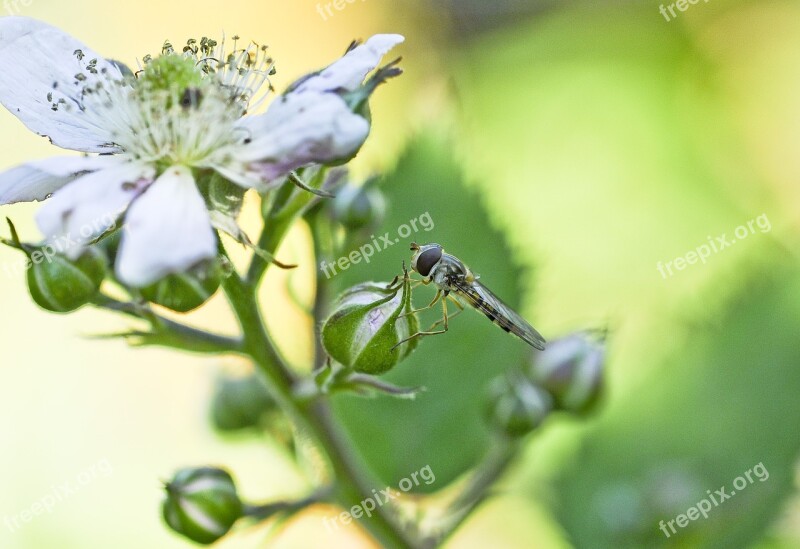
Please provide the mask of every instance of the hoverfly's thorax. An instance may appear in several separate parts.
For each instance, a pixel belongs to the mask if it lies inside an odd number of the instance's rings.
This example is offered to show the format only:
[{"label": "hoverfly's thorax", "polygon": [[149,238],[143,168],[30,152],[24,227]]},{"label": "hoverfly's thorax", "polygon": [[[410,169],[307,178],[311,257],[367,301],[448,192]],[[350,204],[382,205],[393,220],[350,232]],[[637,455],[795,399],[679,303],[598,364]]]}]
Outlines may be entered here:
[{"label": "hoverfly's thorax", "polygon": [[445,253],[435,267],[430,276],[436,284],[440,285],[444,289],[449,290],[454,282],[463,281],[469,270],[464,263],[454,256]]}]

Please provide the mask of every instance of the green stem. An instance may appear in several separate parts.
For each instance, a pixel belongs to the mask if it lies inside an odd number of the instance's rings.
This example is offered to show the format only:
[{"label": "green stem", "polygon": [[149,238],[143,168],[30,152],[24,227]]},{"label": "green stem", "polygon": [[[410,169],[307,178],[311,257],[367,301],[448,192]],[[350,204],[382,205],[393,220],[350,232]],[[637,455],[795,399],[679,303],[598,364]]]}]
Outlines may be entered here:
[{"label": "green stem", "polygon": [[[323,279],[318,270],[316,277],[316,288],[312,313],[315,335],[314,371],[316,372],[324,366],[327,354],[322,344],[321,328],[328,315],[329,285],[328,281]],[[325,221],[320,205],[306,212],[306,218],[312,233],[314,249],[314,255],[316,262],[328,259],[323,240],[328,241],[330,237],[329,231],[325,231],[322,226]]]},{"label": "green stem", "polygon": [[252,519],[259,520],[268,520],[278,514],[290,515],[300,511],[311,505],[325,501],[328,498],[330,490],[326,488],[318,491],[305,498],[298,500],[280,501],[257,505],[245,505],[244,514]]},{"label": "green stem", "polygon": [[[325,452],[331,466],[334,478],[334,497],[339,504],[347,508],[373,496],[372,490],[379,487],[366,476],[351,450],[349,442],[343,438],[326,402],[322,400],[304,402],[294,396],[294,377],[272,342],[264,326],[255,297],[255,286],[235,273],[225,281],[223,288],[243,329],[244,337],[244,350],[255,362],[266,379],[276,402],[301,431],[309,434]],[[365,528],[385,547],[413,548],[418,546],[394,519],[386,508],[380,508],[373,516],[362,521]]]},{"label": "green stem", "polygon": [[[274,256],[279,245],[282,241],[286,233],[296,219],[313,201],[314,195],[301,191],[294,194],[286,205],[277,205],[277,210],[269,213],[265,226],[256,246]],[[247,282],[254,285],[258,284],[269,266],[269,262],[257,254],[253,258],[246,277]]]},{"label": "green stem", "polygon": [[[333,475],[333,499],[345,509],[374,496],[372,490],[380,487],[368,474],[353,452],[351,443],[343,436],[339,427],[334,420],[328,403],[321,398],[306,400],[296,394],[297,380],[277,350],[267,331],[257,303],[257,289],[270,263],[261,257],[255,254],[244,279],[235,273],[224,282],[223,288],[243,330],[245,352],[250,355],[267,381],[276,402],[300,431],[309,434],[327,456]],[[292,224],[320,199],[314,195],[295,188],[278,193],[265,216],[265,224],[257,245],[273,256]],[[384,547],[401,548],[417,548],[418,544],[395,519],[389,507],[379,507],[371,517],[362,520],[362,524]],[[318,188],[326,176],[323,169],[312,183]]]}]

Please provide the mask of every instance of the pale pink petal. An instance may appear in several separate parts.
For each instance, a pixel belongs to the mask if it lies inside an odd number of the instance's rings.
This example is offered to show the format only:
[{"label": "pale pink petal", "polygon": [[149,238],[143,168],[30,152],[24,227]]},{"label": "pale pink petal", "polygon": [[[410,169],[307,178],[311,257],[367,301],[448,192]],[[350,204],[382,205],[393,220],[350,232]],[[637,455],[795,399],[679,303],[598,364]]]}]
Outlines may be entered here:
[{"label": "pale pink petal", "polygon": [[[121,74],[117,68],[81,43],[55,27],[27,17],[1,17],[0,23],[0,103],[16,116],[30,129],[40,135],[48,137],[56,146],[86,152],[115,152],[111,132],[95,122],[102,119],[87,116],[81,109],[81,92],[88,83],[97,78],[121,79]],[[85,68],[93,59],[97,60],[97,74],[89,74]],[[52,110],[52,105],[62,99],[66,102],[56,110]],[[83,52],[83,61],[77,60],[76,49]],[[75,76],[80,73],[88,78],[81,83]]]},{"label": "pale pink petal", "polygon": [[217,252],[216,239],[206,205],[196,186],[191,171],[183,167],[171,167],[157,179],[146,192],[136,199],[130,207],[125,219],[125,227],[116,266],[117,275],[122,282],[134,287],[144,287],[172,273],[183,272],[200,262],[214,257]]},{"label": "pale pink petal", "polygon": [[87,173],[104,169],[125,162],[118,156],[73,156],[71,157],[56,157],[27,163],[10,169],[0,174],[0,205],[43,200],[76,178]]},{"label": "pale pink petal", "polygon": [[369,134],[370,126],[366,119],[352,112],[342,98],[335,94],[310,92],[301,94],[291,94],[275,100],[265,114],[253,117],[247,124],[252,136],[250,142],[237,152],[236,161],[251,162],[259,167],[265,179],[270,180],[280,177],[292,170],[310,163],[327,163],[353,156],[363,144]]},{"label": "pale pink petal", "polygon": [[294,88],[290,93],[297,93],[311,91],[332,91],[341,89],[349,91],[353,91],[361,85],[368,73],[377,68],[384,55],[397,45],[404,41],[404,37],[396,34],[379,34],[372,37],[363,44],[350,51],[343,57],[316,75],[307,79]]},{"label": "pale pink petal", "polygon": [[118,165],[82,176],[56,192],[51,199],[44,203],[37,215],[37,222],[42,232],[48,240],[68,243],[67,256],[76,257],[83,251],[85,245],[114,226],[131,201],[143,191],[152,181],[154,175],[152,167],[130,162],[125,162]]}]

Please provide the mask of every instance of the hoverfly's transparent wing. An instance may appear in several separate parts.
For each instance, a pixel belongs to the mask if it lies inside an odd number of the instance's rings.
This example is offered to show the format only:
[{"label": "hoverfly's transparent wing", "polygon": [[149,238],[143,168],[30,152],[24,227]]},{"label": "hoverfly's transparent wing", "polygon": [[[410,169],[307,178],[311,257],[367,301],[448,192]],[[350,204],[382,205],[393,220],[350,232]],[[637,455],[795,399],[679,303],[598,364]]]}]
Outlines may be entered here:
[{"label": "hoverfly's transparent wing", "polygon": [[507,332],[514,334],[538,350],[544,350],[545,339],[523,318],[478,281],[469,282],[459,281],[449,283],[456,288],[454,293],[475,308],[487,316],[491,321],[499,326]]}]

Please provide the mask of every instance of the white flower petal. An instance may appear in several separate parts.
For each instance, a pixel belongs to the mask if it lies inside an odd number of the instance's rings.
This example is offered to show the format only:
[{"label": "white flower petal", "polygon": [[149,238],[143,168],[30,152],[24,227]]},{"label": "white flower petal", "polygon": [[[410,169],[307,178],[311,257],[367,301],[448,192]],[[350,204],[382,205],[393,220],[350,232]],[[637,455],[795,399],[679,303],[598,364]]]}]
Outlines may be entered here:
[{"label": "white flower petal", "polygon": [[217,172],[229,181],[243,188],[248,189],[254,188],[261,190],[265,183],[262,175],[260,171],[255,171],[249,168],[246,164],[239,163],[235,164],[231,163],[227,165],[221,164],[211,164],[209,167]]},{"label": "white flower petal", "polygon": [[56,157],[27,163],[8,170],[0,174],[0,205],[43,200],[82,174],[96,171],[120,164],[123,160],[115,156],[75,156],[71,157]]},{"label": "white flower petal", "polygon": [[172,273],[185,271],[205,259],[213,258],[217,252],[217,244],[206,205],[196,186],[191,171],[183,167],[172,167],[157,179],[144,194],[135,200],[128,210],[116,268],[118,278],[130,286],[144,287]]},{"label": "white flower petal", "polygon": [[120,214],[128,207],[129,203],[151,183],[154,173],[151,167],[130,162],[124,163],[83,176],[65,186],[57,192],[42,206],[37,215],[37,222],[41,230],[48,240],[67,243],[67,255],[73,258],[79,256],[83,249],[84,245],[114,226]]},{"label": "white flower petal", "polygon": [[236,161],[250,162],[259,167],[265,179],[270,180],[280,177],[292,170],[309,163],[325,163],[347,158],[355,154],[367,138],[370,126],[366,119],[352,112],[342,98],[335,94],[311,92],[300,94],[291,94],[275,100],[265,114],[252,117],[247,127],[252,133],[252,141],[237,151]]},{"label": "white flower petal", "polygon": [[376,68],[385,54],[397,45],[404,41],[404,37],[396,34],[379,34],[372,37],[363,44],[350,51],[340,59],[316,75],[309,78],[289,93],[295,93],[311,91],[332,91],[340,89],[352,91],[359,87],[363,82],[368,73]]},{"label": "white flower petal", "polygon": [[[24,17],[2,17],[0,22],[0,102],[30,129],[40,135],[48,137],[54,144],[64,148],[87,152],[114,152],[118,150],[112,143],[111,132],[92,121],[79,108],[81,91],[90,80],[102,75],[86,75],[85,67],[91,60],[96,59],[98,73],[105,71],[106,76],[121,79],[121,74],[117,68],[81,43],[58,29],[39,21]],[[67,101],[57,111],[52,110],[52,104],[60,99]],[[81,83],[75,79],[78,72],[88,76],[87,81]],[[84,59],[80,63],[75,53],[76,49],[84,53]],[[52,99],[48,101],[48,93],[53,93]]]}]

